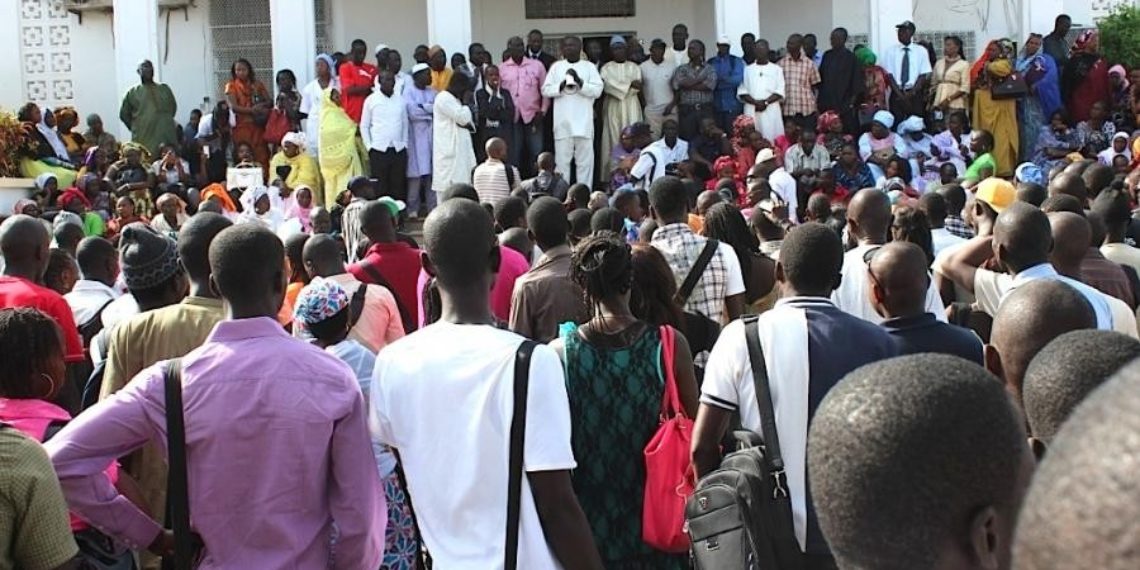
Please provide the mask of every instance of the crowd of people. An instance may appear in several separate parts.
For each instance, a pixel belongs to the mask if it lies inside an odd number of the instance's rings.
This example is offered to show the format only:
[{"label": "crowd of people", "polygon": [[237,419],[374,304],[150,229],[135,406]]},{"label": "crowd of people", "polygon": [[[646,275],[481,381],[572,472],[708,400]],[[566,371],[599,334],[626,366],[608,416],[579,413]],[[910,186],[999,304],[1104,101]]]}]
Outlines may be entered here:
[{"label": "crowd of people", "polygon": [[[747,430],[780,451],[772,485],[789,501],[785,520],[740,519],[747,535],[777,535],[785,525],[797,568],[1123,569],[1136,567],[1140,396],[1140,218],[1135,217],[1140,78],[1098,55],[1096,31],[1082,31],[1070,49],[1067,15],[1049,35],[1030,37],[1019,56],[1009,40],[993,40],[971,67],[959,38],[946,37],[940,58],[907,21],[881,59],[836,28],[824,53],[813,35],[791,34],[782,53],[747,33],[734,57],[729,38],[718,38],[714,57],[679,24],[666,41],[613,36],[608,45],[564,37],[556,60],[538,31],[508,40],[498,65],[481,43],[449,58],[440,47],[417,46],[409,74],[397,49],[354,41],[348,53],[316,56],[316,79],[301,87],[290,70],[277,72],[275,97],[244,59],[234,63],[224,102],[178,126],[174,96],[145,61],[119,113],[133,140],[120,145],[94,114],[80,136],[75,109],[21,108],[29,139],[22,166],[38,186],[0,225],[0,507],[0,568],[158,567],[191,547],[201,568],[689,568],[702,554],[654,535],[659,521],[711,552],[742,535],[698,536],[671,505],[727,465],[735,430]],[[657,497],[664,426],[679,425],[678,479]]]}]

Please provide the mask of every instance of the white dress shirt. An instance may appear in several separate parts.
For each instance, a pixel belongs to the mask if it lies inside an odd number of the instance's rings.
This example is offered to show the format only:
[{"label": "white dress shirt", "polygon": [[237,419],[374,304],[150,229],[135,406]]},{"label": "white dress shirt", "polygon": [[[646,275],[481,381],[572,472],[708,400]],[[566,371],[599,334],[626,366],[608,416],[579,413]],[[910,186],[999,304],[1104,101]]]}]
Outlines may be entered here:
[{"label": "white dress shirt", "polygon": [[120,296],[117,291],[101,282],[92,280],[82,279],[77,281],[71,292],[63,296],[71,308],[77,326],[81,326],[87,323],[109,303]]},{"label": "white dress shirt", "polygon": [[406,149],[408,140],[407,131],[408,120],[404,99],[394,90],[393,95],[389,96],[380,91],[376,91],[365,100],[361,116],[360,131],[363,142],[367,148],[383,151],[393,148],[398,152]]},{"label": "white dress shirt", "polygon": [[[896,44],[887,49],[882,60],[882,66],[888,74],[892,75],[903,89],[909,89],[913,87],[920,76],[932,73],[932,68],[930,63],[929,54],[925,47],[913,42],[908,45]],[[909,50],[909,74],[906,84],[902,84],[902,64],[904,56],[904,50]]]}]

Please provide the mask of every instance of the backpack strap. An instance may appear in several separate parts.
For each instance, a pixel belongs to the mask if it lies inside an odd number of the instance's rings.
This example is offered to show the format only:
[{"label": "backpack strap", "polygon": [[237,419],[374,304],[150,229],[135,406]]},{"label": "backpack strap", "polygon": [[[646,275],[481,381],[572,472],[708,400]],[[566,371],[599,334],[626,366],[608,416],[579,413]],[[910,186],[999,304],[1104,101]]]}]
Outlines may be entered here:
[{"label": "backpack strap", "polygon": [[524,473],[524,451],[529,375],[532,354],[537,344],[530,340],[524,340],[517,350],[514,367],[514,406],[510,428],[509,469],[505,556],[505,570],[516,570],[518,563],[518,548],[520,519],[522,480]]},{"label": "backpack strap", "polygon": [[351,311],[349,319],[349,329],[351,330],[359,322],[365,304],[368,284],[362,282],[350,299],[350,307]]},{"label": "backpack strap", "polygon": [[509,189],[513,190],[515,186],[515,180],[514,167],[508,162],[504,162],[505,171],[506,177],[508,184]]},{"label": "backpack strap", "polygon": [[759,334],[758,318],[753,317],[745,320],[745,334],[761,422],[762,433],[765,443],[765,462],[774,480],[775,493],[787,496],[786,478],[770,390],[768,373]]},{"label": "backpack strap", "polygon": [[180,357],[168,361],[164,371],[165,412],[167,428],[168,471],[167,486],[168,517],[174,536],[174,555],[171,567],[175,570],[190,570],[194,549],[190,526],[186,446],[182,394],[182,363]]},{"label": "backpack strap", "polygon": [[718,248],[719,242],[714,239],[707,239],[705,245],[694,264],[690,269],[675,296],[675,300],[679,306],[684,307],[711,260]]}]

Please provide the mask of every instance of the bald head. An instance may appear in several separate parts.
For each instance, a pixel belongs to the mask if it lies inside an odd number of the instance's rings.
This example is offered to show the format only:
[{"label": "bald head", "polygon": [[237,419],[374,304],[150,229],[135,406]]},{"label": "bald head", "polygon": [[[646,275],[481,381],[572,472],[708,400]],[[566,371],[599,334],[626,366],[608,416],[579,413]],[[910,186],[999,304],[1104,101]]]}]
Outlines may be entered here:
[{"label": "bald head", "polygon": [[1085,169],[1081,176],[1086,187],[1089,198],[1095,198],[1100,192],[1109,187],[1115,177],[1115,172],[1111,166],[1096,161]]},{"label": "bald head", "polygon": [[1050,259],[1056,267],[1058,271],[1071,277],[1075,275],[1079,277],[1081,263],[1086,254],[1091,241],[1092,234],[1090,225],[1084,217],[1070,212],[1055,212],[1048,214],[1048,218],[1054,243],[1054,248],[1050,255]]},{"label": "bald head", "polygon": [[502,138],[494,137],[485,142],[485,149],[487,156],[493,158],[501,160],[507,155],[507,147],[506,143]]},{"label": "bald head", "polygon": [[847,213],[848,226],[860,240],[865,240],[871,243],[884,243],[891,223],[890,198],[883,192],[872,189],[864,189],[857,192],[850,201]]},{"label": "bald head", "polygon": [[715,191],[711,190],[707,190],[700,193],[697,198],[696,205],[697,213],[703,215],[713,206],[722,201],[721,196]]},{"label": "bald head", "polygon": [[1078,200],[1083,206],[1087,204],[1088,198],[1088,190],[1085,182],[1079,174],[1073,173],[1067,170],[1052,179],[1049,184],[1048,189],[1050,195],[1060,194],[1064,194],[1072,196]]},{"label": "bald head", "polygon": [[318,234],[312,236],[306,243],[303,249],[302,258],[306,270],[311,277],[329,277],[345,273],[345,266],[342,258],[341,247],[337,240],[326,234]]},{"label": "bald head", "polygon": [[868,293],[875,308],[885,318],[903,317],[920,315],[925,312],[925,303],[929,282],[928,268],[926,255],[920,247],[910,242],[891,242],[876,250],[868,265],[872,286]]},{"label": "bald head", "polygon": [[1025,269],[1047,261],[1049,252],[1052,248],[1052,241],[1049,220],[1044,212],[1026,203],[1014,202],[996,218],[993,233],[993,246],[996,257],[1011,273],[1018,273]]},{"label": "bald head", "polygon": [[47,229],[39,219],[19,213],[7,219],[0,226],[0,252],[4,256],[5,274],[23,277],[33,281],[40,281],[47,267],[51,237]]},{"label": "bald head", "polygon": [[985,348],[985,361],[987,369],[1006,382],[1007,387],[1020,403],[1023,380],[1029,364],[1041,349],[1058,336],[1074,330],[1091,329],[1096,328],[1096,316],[1091,305],[1079,291],[1061,281],[1052,279],[1036,279],[1016,288],[1003,302],[994,320],[990,343]]}]

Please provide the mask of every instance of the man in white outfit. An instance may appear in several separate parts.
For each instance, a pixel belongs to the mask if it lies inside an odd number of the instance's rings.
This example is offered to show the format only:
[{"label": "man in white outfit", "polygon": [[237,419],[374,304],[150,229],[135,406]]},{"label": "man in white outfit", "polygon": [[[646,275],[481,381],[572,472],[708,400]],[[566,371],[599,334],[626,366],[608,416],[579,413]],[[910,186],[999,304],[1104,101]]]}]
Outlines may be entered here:
[{"label": "man in white outfit", "polygon": [[576,166],[576,182],[591,185],[593,181],[594,154],[593,143],[594,133],[593,110],[594,101],[602,94],[603,84],[599,72],[593,63],[581,59],[582,47],[580,39],[570,35],[562,40],[563,59],[554,63],[548,71],[542,89],[542,96],[552,99],[554,108],[553,112],[556,171],[569,173],[572,158]]},{"label": "man in white outfit", "polygon": [[769,46],[767,40],[759,39],[754,45],[755,62],[745,68],[743,82],[738,89],[738,97],[744,104],[744,114],[752,116],[755,121],[755,129],[770,142],[784,134],[782,109],[780,104],[785,94],[785,82],[783,70],[777,65],[769,62]]}]

